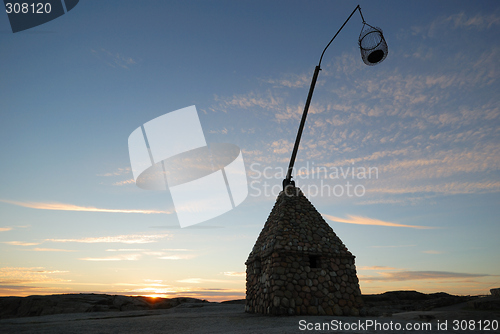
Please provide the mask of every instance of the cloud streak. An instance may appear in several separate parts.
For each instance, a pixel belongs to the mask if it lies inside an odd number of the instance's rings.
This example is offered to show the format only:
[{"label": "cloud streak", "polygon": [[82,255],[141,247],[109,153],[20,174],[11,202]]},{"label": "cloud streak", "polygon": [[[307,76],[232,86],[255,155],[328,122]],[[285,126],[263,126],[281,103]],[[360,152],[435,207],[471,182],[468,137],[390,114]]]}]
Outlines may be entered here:
[{"label": "cloud streak", "polygon": [[134,178],[125,180],[121,181],[115,182],[111,185],[117,186],[121,186],[131,184],[135,184],[135,180],[133,179]]},{"label": "cloud streak", "polygon": [[275,87],[279,87],[298,88],[306,87],[309,83],[311,79],[309,76],[304,73],[304,74],[299,75],[295,74],[289,74],[284,77],[285,78],[277,79],[269,79],[263,81],[271,84]]},{"label": "cloud streak", "polygon": [[236,277],[245,276],[246,274],[246,272],[225,272],[223,273],[225,276]]},{"label": "cloud streak", "polygon": [[104,261],[136,261],[140,259],[141,258],[141,254],[126,254],[122,255],[109,257],[93,258],[89,257],[84,258],[80,258],[80,260],[87,261],[101,262]]},{"label": "cloud streak", "polygon": [[487,274],[479,274],[461,273],[441,271],[398,271],[396,272],[381,272],[379,276],[366,276],[361,278],[361,280],[366,281],[399,281],[422,280],[454,279],[475,278],[490,276],[492,275]]},{"label": "cloud streak", "polygon": [[432,185],[433,184],[417,186],[405,186],[395,187],[389,186],[389,187],[369,189],[368,192],[390,194],[403,194],[426,193],[437,193],[445,195],[460,194],[470,194],[481,193],[500,192],[500,182],[492,181],[486,181],[484,182],[454,182]]},{"label": "cloud streak", "polygon": [[51,275],[63,274],[69,271],[47,270],[42,267],[5,267],[0,269],[0,284],[19,284],[40,283],[67,282],[68,280],[61,279],[53,277]]},{"label": "cloud streak", "polygon": [[394,270],[397,269],[393,267],[381,266],[361,266],[356,268],[358,269],[356,270]]},{"label": "cloud streak", "polygon": [[422,251],[422,253],[429,254],[433,254],[438,255],[436,254],[441,254],[444,252],[433,250],[425,250],[427,251]]},{"label": "cloud streak", "polygon": [[0,199],[1,202],[7,203],[23,207],[45,210],[68,211],[98,212],[117,213],[129,213],[152,214],[171,214],[173,211],[151,210],[129,209],[111,209],[91,207],[80,206],[71,204],[60,203],[54,202],[50,203],[36,202],[24,202]]},{"label": "cloud streak", "polygon": [[485,15],[481,14],[469,15],[464,12],[459,12],[461,13],[451,15],[447,17],[438,19],[432,23],[429,30],[434,33],[437,25],[438,26],[441,24],[449,24],[455,29],[459,28],[472,29],[472,28],[480,30],[492,28],[493,26],[500,25],[500,18],[498,15],[492,14]]},{"label": "cloud streak", "polygon": [[119,168],[116,170],[115,171],[102,174],[97,174],[97,176],[109,177],[112,176],[118,176],[131,173],[131,168],[129,167],[125,167],[127,168]]},{"label": "cloud streak", "polygon": [[98,57],[98,58],[103,60],[107,65],[114,68],[119,67],[126,69],[129,69],[129,66],[135,65],[137,62],[133,58],[123,55],[119,53],[114,53],[107,50],[103,48],[99,50],[90,49],[91,53]]},{"label": "cloud streak", "polygon": [[348,218],[342,218],[329,215],[323,214],[326,218],[332,221],[337,222],[350,224],[365,225],[377,226],[396,227],[401,227],[417,229],[433,229],[434,227],[421,226],[417,225],[408,225],[396,223],[388,222],[376,219],[366,217],[351,215],[347,215]]},{"label": "cloud streak", "polygon": [[106,249],[107,252],[138,252],[147,251],[146,249]]},{"label": "cloud streak", "polygon": [[2,242],[9,245],[22,246],[31,246],[38,245],[41,243],[37,242],[32,242],[14,241],[8,241],[6,242]]},{"label": "cloud streak", "polygon": [[[242,281],[238,280],[222,280],[212,279],[194,278],[189,278],[187,279],[177,280],[177,282],[182,283],[193,284],[212,283],[238,283]],[[224,289],[219,289],[222,290]]]},{"label": "cloud streak", "polygon": [[34,248],[33,251],[42,252],[77,252],[74,250],[58,249],[50,248]]},{"label": "cloud streak", "polygon": [[171,255],[159,256],[158,259],[167,260],[183,260],[190,259],[195,257],[195,255],[188,254],[184,255],[185,254],[182,254],[178,255]]},{"label": "cloud streak", "polygon": [[58,242],[65,243],[69,242],[82,243],[114,243],[137,244],[141,244],[152,243],[156,242],[161,239],[169,237],[169,234],[162,234],[148,235],[136,234],[134,235],[123,235],[113,236],[95,237],[91,237],[76,239],[47,239],[44,241],[51,242]]}]

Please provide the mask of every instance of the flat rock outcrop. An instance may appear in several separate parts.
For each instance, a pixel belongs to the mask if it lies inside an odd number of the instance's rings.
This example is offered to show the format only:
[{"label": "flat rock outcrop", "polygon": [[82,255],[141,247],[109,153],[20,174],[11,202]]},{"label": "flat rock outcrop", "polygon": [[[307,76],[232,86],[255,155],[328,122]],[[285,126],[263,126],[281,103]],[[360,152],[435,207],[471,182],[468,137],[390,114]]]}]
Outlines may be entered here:
[{"label": "flat rock outcrop", "polygon": [[368,315],[375,316],[385,315],[394,313],[416,311],[428,311],[434,309],[467,302],[478,297],[452,295],[443,292],[427,294],[415,291],[406,291],[394,291],[386,292],[381,294],[363,295],[363,299],[365,303],[366,310]]},{"label": "flat rock outcrop", "polygon": [[468,302],[468,306],[476,310],[500,310],[500,297],[492,296],[488,296],[486,297],[478,298]]}]

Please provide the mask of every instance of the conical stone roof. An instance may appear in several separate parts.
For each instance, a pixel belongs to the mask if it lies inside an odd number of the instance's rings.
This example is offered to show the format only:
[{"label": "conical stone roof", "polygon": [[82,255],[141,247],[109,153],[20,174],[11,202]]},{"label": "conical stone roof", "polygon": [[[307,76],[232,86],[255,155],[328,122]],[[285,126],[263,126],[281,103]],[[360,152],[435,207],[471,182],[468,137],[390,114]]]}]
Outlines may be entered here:
[{"label": "conical stone roof", "polygon": [[297,187],[288,187],[285,192],[281,192],[246,262],[246,295],[245,308],[246,312],[273,315],[317,315],[358,316],[363,304],[357,276],[354,257],[349,251],[320,214]]},{"label": "conical stone roof", "polygon": [[344,244],[308,199],[304,195],[300,189],[296,187],[288,187],[286,192],[282,191],[278,197],[276,202],[248,258],[247,262],[251,262],[258,258],[264,258],[276,251],[291,253],[295,252],[303,254],[318,255],[325,255],[331,257],[353,257]]}]

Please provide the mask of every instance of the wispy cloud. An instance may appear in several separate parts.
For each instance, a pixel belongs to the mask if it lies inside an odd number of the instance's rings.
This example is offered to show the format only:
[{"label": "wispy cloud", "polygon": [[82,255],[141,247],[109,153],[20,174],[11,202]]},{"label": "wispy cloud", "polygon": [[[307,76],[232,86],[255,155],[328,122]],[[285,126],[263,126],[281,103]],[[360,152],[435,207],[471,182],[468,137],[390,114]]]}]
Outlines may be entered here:
[{"label": "wispy cloud", "polygon": [[226,276],[237,277],[244,276],[247,274],[244,272],[224,272],[223,274]]},{"label": "wispy cloud", "polygon": [[195,257],[195,255],[191,254],[177,254],[173,255],[167,255],[159,256],[158,259],[167,260],[184,260],[191,259]]},{"label": "wispy cloud", "polygon": [[[162,260],[184,260],[191,259],[197,256],[196,254],[178,254],[171,251],[166,252],[162,250],[134,249],[106,249],[106,252],[110,252],[115,253],[111,256],[95,257],[90,257],[80,258],[80,260],[91,261],[124,261],[122,260],[133,261],[138,260],[144,256],[147,256]],[[100,238],[96,240],[82,239],[77,242],[85,242],[89,243],[94,242],[108,242],[107,240],[114,240],[109,242],[138,243],[142,243],[155,242],[156,240],[150,236],[121,236],[117,237],[108,237],[104,239]],[[175,252],[182,252],[187,250],[179,249]],[[62,242],[70,242],[74,240],[67,241],[65,240]]]},{"label": "wispy cloud", "polygon": [[493,14],[479,14],[479,13],[471,15],[470,13],[460,12],[460,13],[451,15],[447,17],[439,19],[433,22],[432,27],[441,23],[446,24],[450,24],[454,28],[465,28],[469,29],[474,28],[479,30],[492,28],[492,27],[500,25],[500,16]]},{"label": "wispy cloud", "polygon": [[221,134],[225,135],[228,134],[228,129],[224,127],[223,129],[213,130],[209,130],[209,133],[214,134]]},{"label": "wispy cloud", "polygon": [[332,221],[337,222],[350,224],[367,225],[381,226],[394,227],[401,227],[419,229],[433,229],[434,227],[421,226],[415,225],[408,225],[396,223],[388,222],[376,219],[366,217],[350,215],[347,215],[348,218],[342,218],[329,215],[323,214],[326,218]]},{"label": "wispy cloud", "polygon": [[80,260],[87,261],[94,261],[98,262],[107,261],[136,261],[140,259],[141,258],[141,254],[125,254],[123,255],[107,257],[91,258],[93,257],[80,258]]},{"label": "wispy cloud", "polygon": [[4,232],[12,230],[12,227],[0,227],[0,232]]},{"label": "wispy cloud", "polygon": [[134,178],[125,180],[121,181],[115,182],[111,185],[117,186],[120,186],[132,184],[135,184],[135,180],[133,179]]},{"label": "wispy cloud", "polygon": [[3,242],[3,243],[11,245],[22,246],[31,246],[38,245],[41,243],[39,242],[32,242],[14,241],[6,241],[8,242]]},{"label": "wispy cloud", "polygon": [[162,256],[166,253],[159,251],[144,251],[143,254],[151,256]]},{"label": "wispy cloud", "polygon": [[[130,167],[126,167],[124,168],[119,168],[112,172],[109,172],[101,174],[97,174],[97,176],[108,177],[113,177],[127,175],[131,175],[131,169]],[[129,178],[129,179],[118,181],[112,183],[113,186],[123,186],[131,184],[135,184],[135,180],[133,178]]]},{"label": "wispy cloud", "polygon": [[356,270],[394,270],[397,269],[393,267],[381,266],[361,266],[356,268],[358,269]]},{"label": "wispy cloud", "polygon": [[5,267],[0,269],[0,284],[17,284],[40,283],[63,282],[67,282],[68,280],[63,279],[55,277],[53,275],[64,274],[68,271],[52,270],[48,270],[42,267]]},{"label": "wispy cloud", "polygon": [[[163,280],[155,279],[145,279],[143,280],[149,284],[159,284],[163,283]],[[165,285],[161,284],[164,286],[168,286],[169,285]]]},{"label": "wispy cloud", "polygon": [[54,202],[50,203],[36,202],[23,202],[8,200],[4,200],[0,199],[0,201],[11,204],[29,208],[45,210],[70,211],[98,212],[117,213],[129,213],[152,214],[171,214],[171,211],[153,210],[127,209],[111,209],[91,207],[87,207],[70,204],[60,203]]},{"label": "wispy cloud", "polygon": [[131,169],[130,167],[127,167],[123,168],[119,168],[112,172],[110,172],[102,174],[97,174],[97,176],[102,176],[106,177],[115,176],[120,176],[125,174],[129,174],[131,173]]},{"label": "wispy cloud", "polygon": [[220,110],[226,112],[230,109],[238,108],[239,109],[245,109],[258,108],[268,110],[273,110],[281,108],[283,104],[282,99],[274,96],[271,91],[268,91],[267,94],[251,93],[238,95],[234,95],[231,97],[222,99],[215,95],[215,100],[219,104],[210,109],[215,112]]},{"label": "wispy cloud", "polygon": [[272,142],[270,145],[269,149],[272,153],[277,154],[287,154],[291,152],[294,144],[289,141],[285,139],[280,139],[280,140]]},{"label": "wispy cloud", "polygon": [[417,245],[384,245],[380,246],[380,245],[378,246],[370,246],[373,248],[393,248],[410,247],[414,247]]},{"label": "wispy cloud", "polygon": [[114,53],[107,50],[103,48],[99,49],[91,49],[91,53],[103,61],[109,66],[114,68],[119,67],[126,69],[129,69],[129,67],[138,63],[133,58],[123,55],[119,53]]},{"label": "wispy cloud", "polygon": [[438,193],[447,195],[458,194],[470,194],[483,193],[500,192],[500,182],[492,181],[485,181],[483,182],[451,182],[433,185],[431,184],[418,186],[414,185],[407,186],[403,185],[399,187],[384,187],[369,189],[368,192],[373,192],[389,194],[403,194],[426,193]]},{"label": "wispy cloud", "polygon": [[[351,166],[351,161],[377,167],[381,178],[361,182],[366,189],[366,196],[355,204],[368,204],[383,203],[399,205],[415,205],[423,202],[432,203],[438,197],[461,194],[500,193],[500,184],[495,176],[500,170],[500,151],[497,125],[500,118],[500,107],[495,93],[498,89],[500,47],[491,42],[483,48],[470,47],[467,51],[455,42],[467,33],[467,41],[477,35],[479,29],[490,29],[481,33],[492,34],[499,21],[498,11],[481,15],[474,13],[457,13],[440,18],[421,27],[401,38],[402,57],[412,57],[412,63],[394,58],[395,66],[378,73],[367,71],[356,55],[349,50],[325,65],[317,85],[295,166],[307,162],[325,166]],[[259,138],[254,145],[245,147],[245,158],[252,162],[263,163],[262,168],[287,163],[303,109],[305,94],[298,97],[296,87],[309,84],[310,76],[299,68],[296,73],[278,75],[262,82],[263,88],[237,95],[216,98],[213,109],[222,109],[244,119],[249,114],[260,120],[257,128],[254,123],[246,122]],[[423,41],[432,29],[442,48]],[[442,28],[450,35],[436,34]],[[432,69],[423,65],[430,62],[435,65]],[[255,176],[250,169],[249,176]]]},{"label": "wispy cloud", "polygon": [[441,254],[444,252],[433,250],[425,250],[427,251],[422,251],[422,253],[429,254]]},{"label": "wispy cloud", "polygon": [[291,73],[279,79],[268,79],[263,81],[271,84],[275,87],[301,88],[309,85],[311,78],[311,77],[305,74],[306,73],[300,75],[294,74]]},{"label": "wispy cloud", "polygon": [[34,248],[33,251],[42,252],[77,252],[74,250],[58,249],[52,248]]},{"label": "wispy cloud", "polygon": [[156,242],[161,239],[169,237],[169,234],[156,234],[152,235],[136,234],[131,235],[121,235],[115,236],[95,237],[91,237],[76,239],[47,239],[44,241],[51,242],[61,242],[68,243],[66,242],[87,243],[114,243],[137,244],[143,244]]},{"label": "wispy cloud", "polygon": [[[393,174],[399,170],[412,171],[407,179],[439,178],[452,176],[461,173],[472,173],[488,171],[492,171],[500,169],[500,148],[492,143],[489,144],[478,144],[475,151],[468,151],[458,148],[435,151],[431,157],[420,156],[420,153],[415,150],[408,150],[404,151],[399,155],[392,155],[393,159],[380,166],[381,172]],[[371,161],[380,160],[384,159],[383,152],[378,155],[362,158]],[[438,138],[442,140],[446,138]],[[439,136],[438,133],[435,137]]]},{"label": "wispy cloud", "polygon": [[500,16],[496,13],[487,14],[477,13],[467,13],[463,12],[456,13],[446,16],[442,16],[437,18],[428,24],[412,26],[408,31],[402,33],[397,36],[401,39],[408,39],[408,35],[417,36],[421,36],[424,38],[436,38],[441,36],[447,32],[459,29],[468,30],[475,30],[479,31],[492,28],[500,24]]},{"label": "wispy cloud", "polygon": [[399,271],[395,272],[381,272],[379,276],[363,276],[361,280],[366,281],[399,281],[422,280],[450,279],[478,278],[481,277],[492,276],[487,274],[481,274],[461,273],[442,271]]},{"label": "wispy cloud", "polygon": [[188,283],[197,284],[201,283],[202,279],[198,278],[190,278],[186,279],[179,280],[176,282],[184,283]]},{"label": "wispy cloud", "polygon": [[212,279],[194,278],[190,278],[186,279],[179,280],[176,282],[183,283],[195,284],[208,283],[206,282],[211,283],[238,283],[242,281],[240,280],[222,280]]}]

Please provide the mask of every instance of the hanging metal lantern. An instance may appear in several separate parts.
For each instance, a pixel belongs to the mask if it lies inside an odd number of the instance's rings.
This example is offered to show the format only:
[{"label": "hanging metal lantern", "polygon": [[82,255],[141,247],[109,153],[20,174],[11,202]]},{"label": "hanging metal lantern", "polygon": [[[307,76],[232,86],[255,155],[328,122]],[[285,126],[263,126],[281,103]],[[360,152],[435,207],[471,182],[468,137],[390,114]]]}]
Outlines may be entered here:
[{"label": "hanging metal lantern", "polygon": [[367,65],[372,66],[377,64],[383,61],[387,57],[388,51],[388,47],[386,42],[383,36],[382,30],[378,27],[374,27],[364,22],[362,30],[359,39],[359,45],[363,62]]}]

